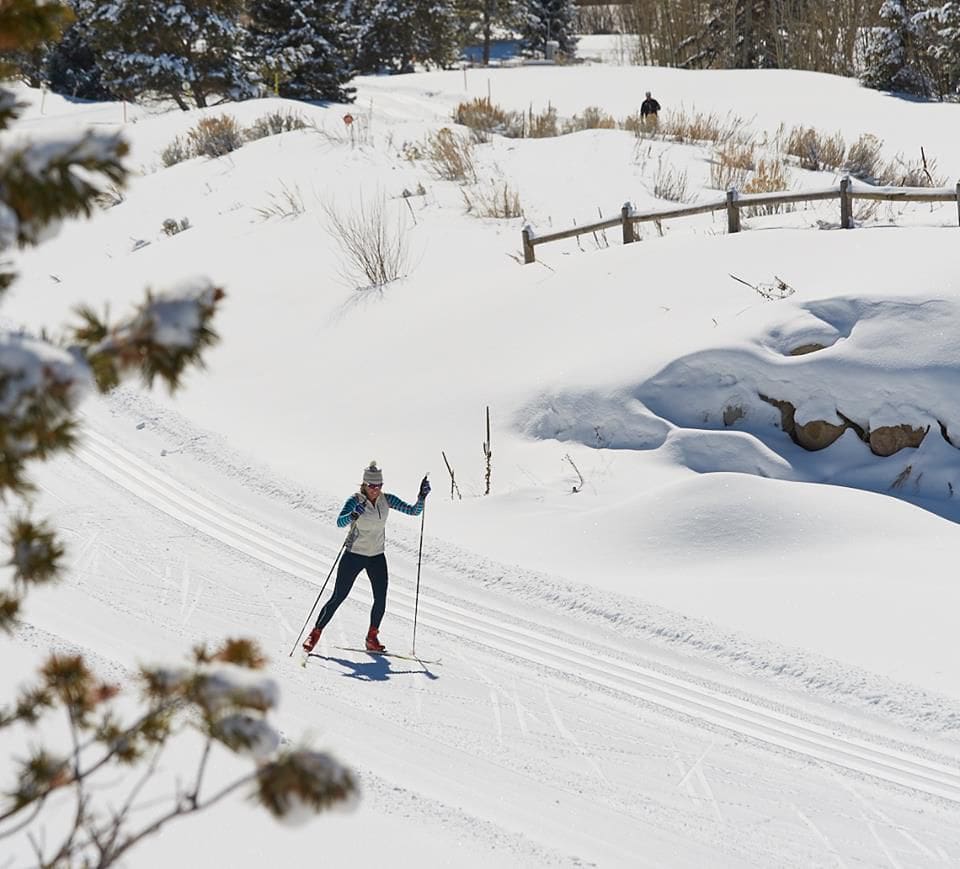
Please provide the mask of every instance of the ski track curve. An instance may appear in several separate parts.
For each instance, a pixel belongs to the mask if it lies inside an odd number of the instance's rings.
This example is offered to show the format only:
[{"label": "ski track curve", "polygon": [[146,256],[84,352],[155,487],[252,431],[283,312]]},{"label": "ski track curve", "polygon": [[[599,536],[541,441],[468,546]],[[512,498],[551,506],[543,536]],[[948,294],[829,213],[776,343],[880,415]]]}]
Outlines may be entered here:
[{"label": "ski track curve", "polygon": [[[807,721],[681,677],[668,675],[607,653],[585,655],[581,649],[529,621],[521,629],[444,601],[435,600],[419,609],[422,625],[440,632],[471,636],[474,644],[533,663],[547,670],[573,675],[592,685],[805,758],[954,803],[960,804],[960,766],[947,759],[930,759]],[[313,584],[325,574],[331,553],[309,548],[285,536],[280,529],[267,528],[174,480],[105,436],[88,428],[85,441],[75,454],[79,460],[140,499],[182,523],[258,561]],[[401,588],[392,588],[392,608],[408,618],[413,618],[413,594]]]}]

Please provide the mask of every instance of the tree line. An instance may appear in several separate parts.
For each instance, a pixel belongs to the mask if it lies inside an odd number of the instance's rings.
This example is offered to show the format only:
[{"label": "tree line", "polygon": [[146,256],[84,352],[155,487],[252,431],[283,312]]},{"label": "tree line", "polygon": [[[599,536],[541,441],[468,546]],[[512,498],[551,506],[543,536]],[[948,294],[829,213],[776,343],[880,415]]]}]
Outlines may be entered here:
[{"label": "tree line", "polygon": [[934,0],[634,0],[624,3],[581,7],[577,22],[580,32],[604,32],[636,35],[628,44],[632,63],[696,69],[802,69],[859,78],[868,87],[943,99],[956,98],[960,84],[960,2],[938,2]]},{"label": "tree line", "polygon": [[32,86],[47,86],[56,92],[83,99],[122,99],[132,101],[150,97],[170,98],[183,108],[268,94],[297,99],[351,101],[353,90],[348,84],[356,74],[409,72],[417,66],[446,68],[456,64],[466,44],[482,44],[484,62],[489,61],[491,42],[500,34],[519,34],[525,53],[544,52],[547,40],[557,40],[560,50],[572,56],[576,45],[574,0],[204,0],[180,0],[176,5],[160,0],[69,0],[72,20],[60,39],[47,40],[25,51],[7,53],[22,79]]},{"label": "tree line", "polygon": [[155,96],[171,99],[183,108],[267,94],[299,99],[350,101],[354,92],[349,83],[356,74],[409,72],[418,67],[448,68],[457,63],[466,45],[479,44],[486,64],[496,37],[517,37],[523,54],[545,53],[548,41],[556,41],[561,55],[574,56],[578,32],[617,32],[630,35],[628,59],[633,63],[695,69],[804,69],[860,78],[866,86],[942,99],[955,98],[960,87],[960,2],[922,0],[640,0],[603,6],[579,6],[572,0],[181,0],[176,5],[158,0],[67,0],[73,19],[59,40],[48,40],[8,57],[26,82],[79,98],[137,100]]}]

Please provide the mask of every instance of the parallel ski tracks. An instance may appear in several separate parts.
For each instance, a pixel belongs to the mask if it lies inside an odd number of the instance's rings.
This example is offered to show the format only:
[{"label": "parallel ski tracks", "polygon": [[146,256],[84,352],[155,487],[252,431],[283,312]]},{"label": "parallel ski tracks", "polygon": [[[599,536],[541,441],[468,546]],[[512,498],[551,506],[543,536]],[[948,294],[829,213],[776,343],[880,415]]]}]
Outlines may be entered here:
[{"label": "parallel ski tracks", "polygon": [[[447,602],[434,600],[421,608],[421,624],[435,630],[464,634],[482,646],[535,663],[547,669],[572,674],[594,685],[759,741],[819,761],[960,804],[960,767],[941,763],[848,735],[668,674],[603,653],[584,653],[571,643],[554,638],[534,624],[519,629]],[[78,450],[77,457],[110,480],[166,514],[236,550],[277,569],[314,583],[328,572],[330,557],[289,539],[277,530],[269,529],[186,487],[99,433],[86,428],[84,445]],[[392,605],[412,618],[413,596],[403,588],[392,588]]]}]

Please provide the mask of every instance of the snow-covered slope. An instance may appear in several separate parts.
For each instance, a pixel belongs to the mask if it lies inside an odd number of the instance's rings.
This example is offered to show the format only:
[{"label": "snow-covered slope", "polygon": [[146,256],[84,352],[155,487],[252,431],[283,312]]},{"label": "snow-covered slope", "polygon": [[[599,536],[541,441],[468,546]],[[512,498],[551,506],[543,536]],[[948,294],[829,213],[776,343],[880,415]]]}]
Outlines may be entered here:
[{"label": "snow-covered slope", "polygon": [[[403,153],[443,124],[460,98],[488,94],[512,110],[554,105],[567,116],[594,104],[623,117],[648,88],[666,105],[742,114],[761,137],[797,123],[883,137],[890,157],[923,144],[948,174],[958,107],[902,102],[831,77],[796,73],[707,73],[598,67],[490,70],[418,75],[360,80],[353,145],[340,120],[346,109],[261,101],[182,115],[103,106],[76,106],[34,94],[24,131],[47,136],[93,123],[122,125],[138,175],[120,203],[17,259],[22,276],[2,310],[8,324],[57,325],[78,301],[123,307],[143,291],[200,271],[229,293],[217,326],[224,339],[175,401],[127,388],[88,406],[85,448],[39,473],[42,505],[65,531],[74,565],[67,587],[31,598],[26,629],[8,646],[20,679],[36,649],[79,646],[119,673],[135,658],[179,658],[196,640],[246,632],[262,640],[285,694],[280,717],[289,740],[308,733],[362,773],[367,795],[357,814],[289,833],[268,828],[239,805],[217,810],[233,834],[201,857],[243,867],[315,858],[392,860],[403,865],[949,865],[960,858],[960,692],[952,634],[960,593],[952,578],[959,454],[946,438],[959,429],[956,207],[896,207],[853,231],[838,231],[832,206],[755,219],[736,237],[709,217],[671,222],[631,246],[589,238],[539,247],[537,265],[518,264],[521,220],[480,220],[465,212],[461,191]],[[383,464],[388,489],[410,499],[426,470],[435,483],[426,514],[416,650],[441,666],[374,660],[338,649],[362,636],[370,596],[360,582],[305,671],[286,657],[343,539],[332,520],[371,457]],[[623,201],[655,207],[654,174],[665,159],[687,172],[694,194],[708,198],[710,147],[653,142],[640,152],[627,132],[596,129],[549,140],[499,140],[476,148],[479,180],[509,179],[535,228],[557,228],[617,213]],[[327,214],[379,201],[410,243],[408,276],[379,290],[347,282]],[[160,151],[204,114],[232,113],[244,124],[279,106],[309,115],[316,128],[259,140],[223,158],[161,168]],[[846,418],[869,430],[900,424],[930,429],[921,446],[880,458],[851,429],[825,450],[808,453],[781,431],[781,412],[759,396],[792,403],[797,423]],[[382,634],[403,652],[411,639],[420,523],[397,514],[387,528],[392,592]],[[160,865],[193,852],[196,829],[189,822],[148,844],[135,865]],[[757,284],[784,278],[794,295],[770,302],[729,275]],[[484,496],[485,409],[492,419],[492,494]],[[831,177],[790,167],[793,187],[823,185]],[[454,468],[463,499],[451,499],[441,450]],[[161,221],[187,217],[192,228],[168,238]],[[795,357],[790,350],[816,342],[823,349]]]}]

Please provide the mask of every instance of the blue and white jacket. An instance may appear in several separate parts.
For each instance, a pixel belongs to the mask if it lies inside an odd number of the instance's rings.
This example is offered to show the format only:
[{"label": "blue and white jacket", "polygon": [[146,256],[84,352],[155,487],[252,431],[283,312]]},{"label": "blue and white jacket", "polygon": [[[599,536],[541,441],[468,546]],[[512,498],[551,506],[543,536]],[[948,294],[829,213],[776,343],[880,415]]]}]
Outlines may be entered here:
[{"label": "blue and white jacket", "polygon": [[423,500],[418,500],[413,506],[392,494],[383,492],[374,503],[360,493],[352,495],[345,503],[337,519],[337,526],[343,528],[352,522],[351,516],[358,504],[363,503],[364,512],[355,520],[346,544],[346,551],[365,556],[379,555],[385,551],[385,524],[391,508],[412,516],[420,515],[423,509]]}]

